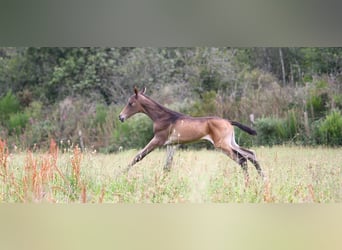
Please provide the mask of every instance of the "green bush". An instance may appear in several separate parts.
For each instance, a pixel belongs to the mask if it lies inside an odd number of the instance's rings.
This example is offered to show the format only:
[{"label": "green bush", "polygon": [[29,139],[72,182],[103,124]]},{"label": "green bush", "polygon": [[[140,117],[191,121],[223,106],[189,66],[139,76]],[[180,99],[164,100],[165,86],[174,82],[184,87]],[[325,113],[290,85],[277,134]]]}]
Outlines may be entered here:
[{"label": "green bush", "polygon": [[324,93],[319,95],[317,94],[312,94],[307,101],[307,109],[311,111],[312,118],[317,118],[322,117],[327,110],[328,97],[327,93]]},{"label": "green bush", "polygon": [[106,122],[107,116],[107,109],[104,105],[100,104],[99,103],[96,107],[96,111],[94,121],[95,126],[99,126],[101,130],[105,129],[103,127]]},{"label": "green bush", "polygon": [[24,128],[25,128],[29,119],[28,115],[25,113],[20,112],[20,113],[11,114],[9,119],[8,122],[8,127],[10,134],[14,134],[18,135],[22,133]]},{"label": "green bush", "polygon": [[342,94],[335,94],[334,96],[333,94],[333,99],[335,107],[341,110],[342,110]]},{"label": "green bush", "polygon": [[39,101],[32,101],[28,107],[24,109],[26,110],[25,111],[29,116],[31,118],[34,120],[44,120],[46,119],[42,119],[43,104]]},{"label": "green bush", "polygon": [[298,140],[302,140],[303,138],[299,136],[301,133],[302,129],[301,125],[298,121],[295,110],[290,110],[285,118],[280,119],[280,118],[267,117],[256,120],[256,129],[258,134],[257,141],[259,145],[268,145],[270,146],[280,144],[297,142]]},{"label": "green bush", "polygon": [[[25,148],[29,147],[30,148],[40,147],[45,148],[49,146],[51,135],[54,134],[57,129],[55,123],[51,120],[51,116],[45,114],[49,114],[52,112],[49,110],[44,110],[43,104],[39,101],[32,101],[29,106],[25,108],[24,115],[29,119],[21,125],[25,125],[21,130],[22,134],[20,137],[20,145]],[[17,128],[17,133],[20,133],[20,125],[18,130]]]},{"label": "green bush", "polygon": [[315,128],[315,134],[316,142],[318,143],[327,145],[332,146],[338,146],[342,145],[342,116],[340,111],[335,110],[325,117],[325,119],[317,123],[316,127]]},{"label": "green bush", "polygon": [[107,151],[116,151],[120,149],[127,149],[131,148],[140,149],[144,147],[153,137],[153,127],[152,122],[147,116],[140,116],[133,117],[123,123],[118,123],[116,128],[113,134],[113,143],[111,147],[113,147]]},{"label": "green bush", "polygon": [[217,92],[220,87],[221,82],[220,78],[221,78],[219,73],[217,71],[213,71],[208,69],[205,69],[200,72],[200,77],[201,87],[199,88],[200,92],[208,92],[213,91]]},{"label": "green bush", "polygon": [[19,101],[15,95],[10,91],[8,91],[6,95],[0,99],[0,124],[7,128],[10,134],[16,134],[16,135],[20,134],[25,127],[28,121],[28,115],[24,113],[20,112],[20,105]]},{"label": "green bush", "polygon": [[313,82],[310,87],[312,88],[309,91],[309,95],[306,101],[307,109],[308,110],[310,110],[312,118],[314,119],[318,119],[322,117],[324,117],[327,112],[330,105],[330,100],[328,89],[329,86],[327,82],[323,80],[320,80]]},{"label": "green bush", "polygon": [[267,117],[256,120],[256,124],[258,135],[258,144],[261,145],[268,145],[272,146],[273,145],[281,144],[283,143],[286,136],[286,132],[284,127],[283,124],[284,124],[283,120],[281,120],[276,118],[268,117]]},{"label": "green bush", "polygon": [[103,124],[106,120],[107,114],[106,107],[103,105],[97,105],[96,108],[96,113],[95,122],[99,124]]},{"label": "green bush", "polygon": [[18,112],[20,108],[20,104],[16,96],[10,91],[8,91],[6,95],[0,99],[0,123],[5,123],[7,122],[11,114],[17,113]]},{"label": "green bush", "polygon": [[286,134],[285,138],[289,140],[294,140],[300,132],[301,128],[297,118],[296,113],[294,110],[290,110],[287,114],[287,116],[285,120],[284,121],[285,125],[284,130],[285,128],[285,134]]},{"label": "green bush", "polygon": [[216,92],[212,90],[211,91],[205,92],[202,93],[201,98],[194,103],[190,110],[190,114],[194,116],[204,116],[215,115],[216,111]]}]

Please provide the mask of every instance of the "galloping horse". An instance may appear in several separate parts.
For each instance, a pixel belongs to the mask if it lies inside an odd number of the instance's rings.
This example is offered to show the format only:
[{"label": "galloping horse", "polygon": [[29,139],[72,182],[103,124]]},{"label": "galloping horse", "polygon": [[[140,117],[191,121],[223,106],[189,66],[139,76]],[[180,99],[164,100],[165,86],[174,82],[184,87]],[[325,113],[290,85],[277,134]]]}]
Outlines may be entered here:
[{"label": "galloping horse", "polygon": [[136,113],[144,113],[152,119],[153,123],[154,136],[151,140],[135,157],[128,167],[127,170],[136,163],[144,158],[148,154],[156,148],[165,145],[180,144],[202,140],[209,140],[216,148],[220,149],[227,155],[241,166],[244,172],[246,177],[248,177],[247,164],[247,160],[253,163],[260,176],[264,176],[261,168],[256,158],[255,153],[251,150],[240,147],[235,141],[234,134],[234,126],[238,127],[244,131],[252,135],[256,135],[256,131],[236,121],[230,121],[217,117],[193,117],[173,111],[161,105],[145,95],[146,87],[141,92],[134,88],[134,94],[128,99],[128,103],[123,109],[119,116],[120,121],[123,122]]}]

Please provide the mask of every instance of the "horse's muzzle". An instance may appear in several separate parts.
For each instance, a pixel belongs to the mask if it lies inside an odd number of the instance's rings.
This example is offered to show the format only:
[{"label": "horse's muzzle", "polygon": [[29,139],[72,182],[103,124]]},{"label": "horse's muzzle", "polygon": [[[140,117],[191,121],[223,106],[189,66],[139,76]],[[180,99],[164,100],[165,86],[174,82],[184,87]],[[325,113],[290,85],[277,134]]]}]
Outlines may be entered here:
[{"label": "horse's muzzle", "polygon": [[122,122],[124,122],[125,118],[120,114],[119,116],[119,120]]}]

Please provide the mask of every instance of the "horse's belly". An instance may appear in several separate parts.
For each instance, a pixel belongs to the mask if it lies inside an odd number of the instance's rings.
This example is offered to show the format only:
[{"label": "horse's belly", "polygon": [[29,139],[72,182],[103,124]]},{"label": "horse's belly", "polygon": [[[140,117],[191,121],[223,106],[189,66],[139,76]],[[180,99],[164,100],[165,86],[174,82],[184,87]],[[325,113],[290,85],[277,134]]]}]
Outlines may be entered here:
[{"label": "horse's belly", "polygon": [[196,141],[203,139],[207,139],[208,133],[207,125],[205,122],[193,120],[188,121],[186,120],[180,120],[170,128],[170,131],[168,139],[165,144],[184,143]]}]

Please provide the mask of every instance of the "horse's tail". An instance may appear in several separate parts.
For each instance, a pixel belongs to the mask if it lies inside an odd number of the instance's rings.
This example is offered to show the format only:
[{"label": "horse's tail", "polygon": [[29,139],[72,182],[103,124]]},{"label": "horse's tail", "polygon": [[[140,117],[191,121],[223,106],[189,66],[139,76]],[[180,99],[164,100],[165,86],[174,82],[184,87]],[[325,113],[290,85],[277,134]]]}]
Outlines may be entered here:
[{"label": "horse's tail", "polygon": [[253,129],[247,126],[235,121],[230,121],[230,123],[234,126],[236,126],[246,132],[251,135],[257,135],[257,132]]}]

